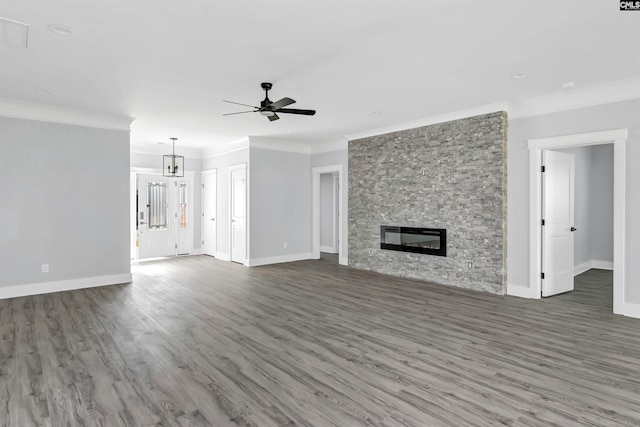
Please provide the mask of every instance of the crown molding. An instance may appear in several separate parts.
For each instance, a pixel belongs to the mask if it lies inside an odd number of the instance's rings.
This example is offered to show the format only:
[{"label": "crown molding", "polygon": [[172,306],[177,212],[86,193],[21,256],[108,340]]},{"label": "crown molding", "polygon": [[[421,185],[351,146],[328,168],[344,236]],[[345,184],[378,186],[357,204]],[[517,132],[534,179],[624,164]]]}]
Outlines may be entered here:
[{"label": "crown molding", "polygon": [[560,91],[542,96],[529,98],[521,100],[500,102],[428,117],[416,120],[344,135],[349,140],[353,140],[450,121],[498,111],[506,111],[510,120],[547,114],[636,99],[640,98],[640,76],[628,79],[620,80],[597,85]]},{"label": "crown molding", "polygon": [[508,111],[508,102],[500,102],[472,108],[428,117],[412,121],[395,124],[387,126],[345,135],[345,138],[349,141],[364,138],[400,131],[417,128],[430,125],[447,122],[494,112],[499,111]]},{"label": "crown molding", "polygon": [[515,119],[535,116],[569,110],[577,109],[640,98],[640,76],[628,79],[609,82],[603,84],[565,90],[542,96],[515,101],[511,101],[508,110],[509,119]]},{"label": "crown molding", "polygon": [[112,130],[130,131],[130,126],[134,118],[109,114],[95,111],[77,109],[52,105],[27,102],[4,98],[0,100],[0,116],[22,119],[64,124]]},{"label": "crown molding", "polygon": [[[130,153],[135,154],[160,155],[170,154],[172,149],[170,143],[157,144],[157,143],[150,144],[132,143],[130,145]],[[176,148],[176,154],[184,156],[186,158],[201,160],[202,158],[202,151],[198,149],[186,147],[180,147],[179,144]]]},{"label": "crown molding", "polygon": [[344,137],[325,141],[321,141],[316,143],[310,144],[310,154],[318,154],[335,151],[346,150],[348,149],[348,140]]},{"label": "crown molding", "polygon": [[286,139],[282,139],[270,137],[249,136],[249,146],[252,148],[256,148],[302,154],[311,154],[310,145],[305,142]]},{"label": "crown molding", "polygon": [[202,159],[208,159],[227,154],[249,148],[249,137],[225,144],[221,146],[215,146],[207,148],[202,151]]}]

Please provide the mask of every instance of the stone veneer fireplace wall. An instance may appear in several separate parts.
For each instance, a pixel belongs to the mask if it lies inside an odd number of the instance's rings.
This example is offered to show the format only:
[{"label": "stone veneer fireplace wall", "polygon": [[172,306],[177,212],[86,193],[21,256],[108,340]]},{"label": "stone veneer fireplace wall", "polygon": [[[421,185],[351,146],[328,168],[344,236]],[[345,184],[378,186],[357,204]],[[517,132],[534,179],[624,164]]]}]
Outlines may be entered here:
[{"label": "stone veneer fireplace wall", "polygon": [[[454,121],[349,141],[349,266],[356,268],[498,294],[506,294],[506,168],[507,114],[503,111]],[[381,225],[411,227],[443,228],[447,230],[447,257],[423,254],[385,250],[380,248],[380,229]]]}]

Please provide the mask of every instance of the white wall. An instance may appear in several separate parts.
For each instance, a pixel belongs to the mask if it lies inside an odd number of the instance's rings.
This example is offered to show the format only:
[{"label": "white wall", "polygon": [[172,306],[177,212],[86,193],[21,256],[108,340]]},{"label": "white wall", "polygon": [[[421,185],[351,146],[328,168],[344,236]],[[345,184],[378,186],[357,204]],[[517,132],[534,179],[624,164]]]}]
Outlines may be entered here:
[{"label": "white wall", "polygon": [[[249,147],[242,149],[209,157],[202,160],[202,171],[217,169],[217,210],[216,223],[217,227],[216,231],[218,240],[216,257],[227,260],[230,259],[229,247],[230,241],[229,212],[230,182],[229,167],[243,163],[248,165],[249,161]],[[248,177],[249,189],[251,185],[251,177],[249,173]],[[198,190],[196,197],[200,202],[201,195]],[[196,238],[201,241],[200,234]]]},{"label": "white wall", "polygon": [[334,214],[334,204],[333,173],[320,174],[320,241],[321,251],[329,252],[333,252],[334,242],[333,230]]},{"label": "white wall", "polygon": [[310,155],[251,147],[250,152],[250,246],[249,253],[250,265],[257,265],[269,262],[287,261],[297,259],[306,259],[311,257],[311,204],[312,206]]},{"label": "white wall", "polygon": [[[49,292],[58,290],[130,281],[129,208],[129,132],[0,117],[1,140],[0,153],[3,165],[0,170],[0,297]],[[49,264],[49,273],[42,273],[41,264]]]},{"label": "white wall", "polygon": [[342,165],[343,169],[339,184],[342,190],[342,207],[343,211],[340,220],[342,223],[342,234],[339,244],[340,263],[347,266],[348,252],[348,149],[346,149],[314,154],[311,155],[311,168],[326,166]]},{"label": "white wall", "polygon": [[626,234],[625,238],[627,259],[626,266],[626,302],[640,304],[640,261],[640,221],[640,170],[637,166],[640,162],[640,100],[631,100],[513,120],[509,121],[508,142],[508,283],[529,288],[529,151],[526,144],[529,139],[599,131],[620,128],[628,128],[629,132],[626,155]]}]

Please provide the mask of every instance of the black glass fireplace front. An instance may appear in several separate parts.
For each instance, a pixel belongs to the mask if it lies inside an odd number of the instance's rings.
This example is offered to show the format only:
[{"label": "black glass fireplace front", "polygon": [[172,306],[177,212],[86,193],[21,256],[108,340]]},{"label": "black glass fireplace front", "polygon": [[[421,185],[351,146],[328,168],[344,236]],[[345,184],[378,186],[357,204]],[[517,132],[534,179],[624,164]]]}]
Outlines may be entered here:
[{"label": "black glass fireplace front", "polygon": [[446,256],[446,229],[424,228],[389,226],[380,226],[380,245],[381,249],[395,250],[408,252],[429,254],[439,256]]}]

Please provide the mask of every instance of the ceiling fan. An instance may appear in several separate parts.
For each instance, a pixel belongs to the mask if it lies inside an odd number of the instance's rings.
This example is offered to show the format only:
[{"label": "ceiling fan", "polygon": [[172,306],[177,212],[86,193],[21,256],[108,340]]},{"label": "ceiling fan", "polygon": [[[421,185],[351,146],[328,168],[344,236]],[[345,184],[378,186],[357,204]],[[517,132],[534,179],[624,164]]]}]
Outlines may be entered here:
[{"label": "ceiling fan", "polygon": [[262,115],[267,117],[271,121],[279,120],[279,116],[275,113],[281,113],[305,115],[315,115],[316,111],[312,110],[300,109],[282,108],[297,102],[291,98],[285,97],[273,103],[268,97],[268,92],[272,87],[272,83],[264,82],[260,84],[265,93],[265,99],[260,102],[260,107],[226,100],[222,100],[225,102],[253,108],[254,110],[223,114],[224,116],[231,115],[258,112]]}]

